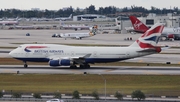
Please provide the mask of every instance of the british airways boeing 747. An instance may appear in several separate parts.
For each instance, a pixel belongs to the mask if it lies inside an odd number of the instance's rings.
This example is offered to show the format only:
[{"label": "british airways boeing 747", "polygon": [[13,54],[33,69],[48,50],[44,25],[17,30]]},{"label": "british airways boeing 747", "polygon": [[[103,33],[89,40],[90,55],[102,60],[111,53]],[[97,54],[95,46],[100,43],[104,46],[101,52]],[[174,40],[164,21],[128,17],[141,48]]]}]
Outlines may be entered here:
[{"label": "british airways boeing 747", "polygon": [[9,55],[16,59],[21,60],[24,62],[24,67],[28,67],[27,63],[28,61],[41,62],[48,62],[50,66],[70,66],[70,68],[77,68],[77,64],[81,68],[90,68],[90,64],[99,63],[103,63],[120,61],[129,59],[143,56],[161,52],[161,47],[156,46],[161,35],[162,31],[164,27],[162,24],[156,24],[148,30],[137,40],[134,43],[127,47],[86,47],[68,46],[64,45],[46,44],[24,44],[13,50],[9,53]]}]

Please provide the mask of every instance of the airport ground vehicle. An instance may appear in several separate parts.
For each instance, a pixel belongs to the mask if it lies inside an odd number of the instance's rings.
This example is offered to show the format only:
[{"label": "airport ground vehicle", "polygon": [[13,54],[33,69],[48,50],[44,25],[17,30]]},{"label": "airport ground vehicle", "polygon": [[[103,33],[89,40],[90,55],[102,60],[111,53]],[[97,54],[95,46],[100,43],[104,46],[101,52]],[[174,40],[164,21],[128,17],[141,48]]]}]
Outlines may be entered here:
[{"label": "airport ground vehicle", "polygon": [[64,102],[64,100],[60,99],[53,99],[46,101],[47,102]]},{"label": "airport ground vehicle", "polygon": [[52,37],[60,37],[60,35],[58,34],[53,34]]}]

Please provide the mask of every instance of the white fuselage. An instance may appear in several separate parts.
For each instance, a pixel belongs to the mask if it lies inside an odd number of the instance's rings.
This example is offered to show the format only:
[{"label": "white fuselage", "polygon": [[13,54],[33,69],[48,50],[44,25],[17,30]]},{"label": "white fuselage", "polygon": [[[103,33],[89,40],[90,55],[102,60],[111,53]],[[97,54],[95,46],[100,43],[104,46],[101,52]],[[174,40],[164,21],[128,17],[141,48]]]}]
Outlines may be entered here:
[{"label": "white fuselage", "polygon": [[89,33],[63,33],[65,34],[60,34],[60,37],[65,38],[77,38],[78,39],[88,37],[93,36],[93,33],[92,35]]},{"label": "white fuselage", "polygon": [[[151,54],[156,52],[138,52],[142,50],[142,49],[138,47],[77,47],[61,45],[45,44],[24,44],[26,45],[22,45],[9,53],[13,57],[24,61],[47,62],[51,59],[74,59],[79,58],[77,59],[83,58],[83,56],[86,63],[111,62],[124,60],[137,57]],[[39,46],[39,48],[37,47],[34,48],[34,46]],[[86,55],[90,55],[87,57],[85,57]],[[32,48],[27,48],[30,46]]]},{"label": "white fuselage", "polygon": [[76,68],[76,64],[77,64],[81,65],[78,67],[83,68],[90,68],[89,62],[90,63],[102,63],[119,61],[133,58],[152,54],[157,53],[161,51],[161,48],[156,46],[161,35],[162,31],[164,27],[162,24],[157,23],[143,34],[141,37],[128,47],[83,47],[67,46],[63,45],[45,44],[25,44],[20,46],[14,50],[9,53],[11,56],[17,59],[24,61],[24,67],[27,67],[26,61],[45,62],[49,62],[50,67],[51,66],[70,66],[70,68]]},{"label": "white fuselage", "polygon": [[171,28],[165,27],[163,31],[161,32],[164,34],[180,34],[180,28]]},{"label": "white fuselage", "polygon": [[0,21],[0,24],[3,25],[18,25],[18,21]]},{"label": "white fuselage", "polygon": [[62,28],[66,29],[70,29],[83,30],[89,30],[90,28],[90,26],[82,25],[62,25]]}]

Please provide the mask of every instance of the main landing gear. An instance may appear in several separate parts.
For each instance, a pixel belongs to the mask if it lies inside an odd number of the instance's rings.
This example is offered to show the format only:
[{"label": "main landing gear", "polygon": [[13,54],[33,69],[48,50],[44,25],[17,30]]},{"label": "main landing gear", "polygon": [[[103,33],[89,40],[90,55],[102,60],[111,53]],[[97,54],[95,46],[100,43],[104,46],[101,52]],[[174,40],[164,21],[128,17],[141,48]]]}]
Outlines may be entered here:
[{"label": "main landing gear", "polygon": [[[81,68],[90,68],[90,65],[88,64],[82,64],[78,67]],[[73,69],[77,68],[77,66],[75,65],[71,65],[70,68]]]},{"label": "main landing gear", "polygon": [[81,63],[80,68],[90,68],[90,65],[88,64],[84,64],[82,65]]},{"label": "main landing gear", "polygon": [[77,68],[77,66],[75,65],[71,65],[70,68],[73,69]]},{"label": "main landing gear", "polygon": [[24,68],[27,68],[28,66],[25,60],[24,62]]}]

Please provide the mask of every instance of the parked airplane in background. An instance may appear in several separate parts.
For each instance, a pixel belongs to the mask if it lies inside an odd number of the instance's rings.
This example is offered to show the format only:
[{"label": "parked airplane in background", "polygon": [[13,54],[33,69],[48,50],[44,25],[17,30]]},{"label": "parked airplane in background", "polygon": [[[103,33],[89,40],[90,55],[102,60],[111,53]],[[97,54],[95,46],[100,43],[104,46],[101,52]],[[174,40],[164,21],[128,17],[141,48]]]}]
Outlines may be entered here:
[{"label": "parked airplane in background", "polygon": [[86,33],[65,33],[57,34],[56,37],[66,38],[64,39],[66,40],[68,38],[78,39],[79,40],[83,38],[90,37],[96,35],[97,31],[97,26],[93,26],[90,30],[90,32]]},{"label": "parked airplane in background", "polygon": [[135,32],[142,33],[146,32],[149,28],[138,19],[134,16],[130,16],[129,18],[130,18],[132,25],[134,29],[133,29]]},{"label": "parked airplane in background", "polygon": [[5,18],[0,18],[0,21],[3,21],[4,19]]},{"label": "parked airplane in background", "polygon": [[0,21],[0,25],[18,25],[20,23],[17,21]]},{"label": "parked airplane in background", "polygon": [[[176,40],[180,40],[180,28],[174,28],[164,27],[164,31],[163,29],[162,34],[161,36],[165,38],[167,40],[171,40],[169,39],[174,40],[172,39]],[[149,28],[147,26],[134,16],[131,16],[129,17],[132,23],[133,29],[134,27],[133,31],[135,32],[142,33],[146,32]]]},{"label": "parked airplane in background", "polygon": [[17,17],[15,18],[7,18],[9,19],[5,18],[7,19],[4,18],[0,20],[0,25],[18,25],[19,24],[19,20],[18,22],[19,18]]},{"label": "parked airplane in background", "polygon": [[81,17],[81,21],[92,21],[92,19],[86,18]]},{"label": "parked airplane in background", "polygon": [[72,15],[71,13],[69,17],[63,17],[55,18],[55,20],[59,21],[63,21],[72,20]]},{"label": "parked airplane in background", "polygon": [[70,66],[70,68],[77,68],[76,64],[77,65],[79,65],[81,69],[82,68],[90,68],[90,64],[99,63],[103,63],[120,61],[129,59],[143,56],[161,52],[161,47],[157,47],[156,45],[158,42],[160,36],[164,27],[162,24],[156,24],[153,26],[148,30],[137,40],[131,45],[127,47],[82,47],[61,45],[51,44],[24,44],[13,50],[9,53],[9,55],[16,59],[21,60],[24,62],[24,67],[28,67],[27,62],[26,64],[27,61],[42,62],[49,62],[50,67],[51,66]]},{"label": "parked airplane in background", "polygon": [[102,31],[105,30],[114,30],[118,31],[121,30],[121,22],[122,21],[118,20],[118,18],[115,18],[115,24],[108,24],[100,25],[98,26],[98,30]]},{"label": "parked airplane in background", "polygon": [[76,31],[79,30],[89,30],[90,26],[84,24],[72,25],[64,24],[64,22],[60,21],[60,25],[61,29],[72,29]]}]

